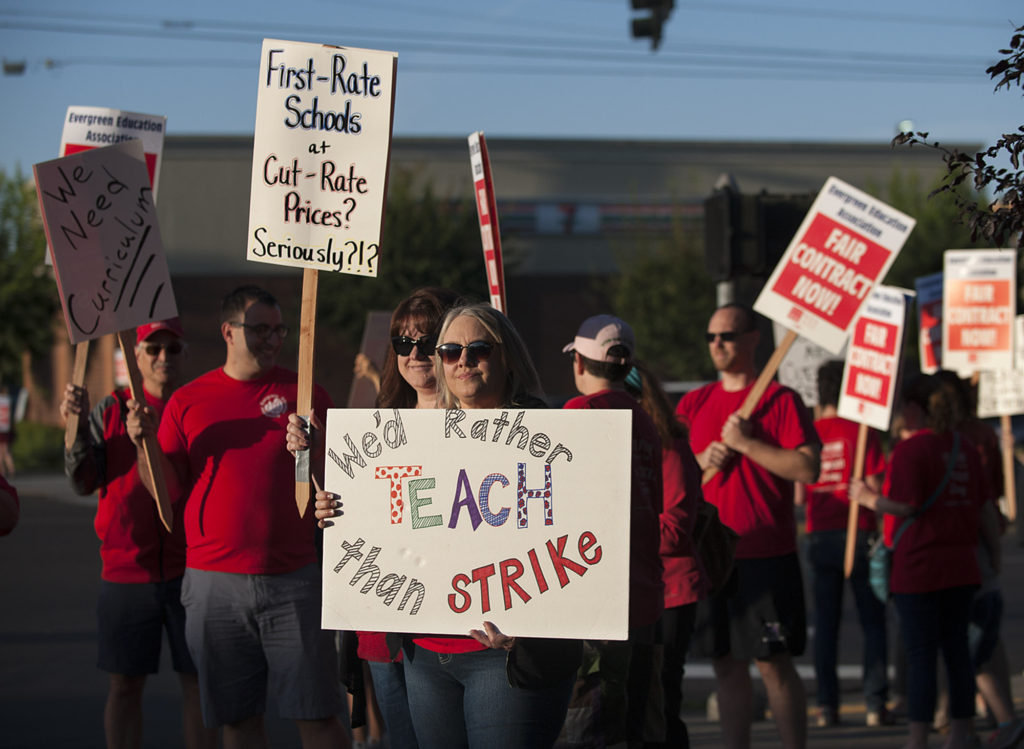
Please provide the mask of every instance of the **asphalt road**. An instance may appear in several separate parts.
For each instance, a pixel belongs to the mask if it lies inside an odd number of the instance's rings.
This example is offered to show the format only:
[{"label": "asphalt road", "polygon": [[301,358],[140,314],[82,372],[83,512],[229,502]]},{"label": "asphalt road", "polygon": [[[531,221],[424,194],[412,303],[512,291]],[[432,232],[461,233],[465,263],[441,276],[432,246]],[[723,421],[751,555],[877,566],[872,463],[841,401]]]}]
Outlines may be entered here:
[{"label": "asphalt road", "polygon": [[[103,747],[102,711],[106,692],[106,676],[95,668],[95,605],[99,584],[98,542],[91,527],[96,499],[74,497],[62,475],[16,476],[14,482],[22,499],[22,521],[11,535],[0,539],[0,743],[0,749]],[[828,729],[809,728],[810,745],[824,747],[900,747],[905,739],[906,725],[869,729],[864,726],[864,705],[859,693],[859,667],[860,637],[850,599],[847,595],[840,656],[843,693],[842,726]],[[160,673],[148,679],[144,703],[144,746],[162,749],[181,746],[179,688],[166,660]],[[1024,582],[1024,551],[1013,534],[1004,537],[1004,635],[1012,672],[1019,675],[1024,667],[1024,598],[1019,593]],[[684,684],[687,720],[693,746],[720,746],[719,725],[706,719],[703,705],[714,688],[708,663],[691,662]],[[273,747],[299,747],[297,732],[290,723],[268,716],[268,731]],[[778,739],[771,720],[760,720],[754,726],[754,747],[777,747]],[[810,695],[813,699],[813,673],[808,655],[798,661]],[[1024,678],[1014,677],[1015,695],[1024,696]],[[936,735],[931,743],[938,747],[942,741]]]}]

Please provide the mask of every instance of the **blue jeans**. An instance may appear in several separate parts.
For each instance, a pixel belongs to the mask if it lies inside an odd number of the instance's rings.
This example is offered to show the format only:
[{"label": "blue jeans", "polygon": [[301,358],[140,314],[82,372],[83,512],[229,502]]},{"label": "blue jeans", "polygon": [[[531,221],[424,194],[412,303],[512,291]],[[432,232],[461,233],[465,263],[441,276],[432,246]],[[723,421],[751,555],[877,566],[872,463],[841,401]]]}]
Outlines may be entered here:
[{"label": "blue jeans", "polygon": [[976,586],[964,586],[916,594],[893,594],[893,600],[899,613],[900,624],[907,653],[907,688],[908,720],[916,722],[931,722],[934,716],[936,696],[936,669],[937,653],[941,649],[947,671],[949,686],[949,712],[952,719],[970,719],[974,713],[974,676],[968,644],[968,623],[971,600]]},{"label": "blue jeans", "polygon": [[404,662],[410,709],[419,746],[425,749],[539,749],[553,745],[564,722],[575,674],[556,685],[542,689],[511,688],[505,671],[506,655],[504,649],[457,654],[436,653],[416,646],[413,657]]},{"label": "blue jeans", "polygon": [[404,663],[368,661],[378,705],[382,713],[389,738],[389,744],[392,749],[417,749],[418,745],[409,708]]},{"label": "blue jeans", "polygon": [[[838,644],[842,607],[846,530],[812,532],[807,535],[808,558],[811,569],[814,604],[814,658],[817,686],[818,706],[835,708],[839,707],[839,687],[837,673]],[[868,531],[858,531],[855,549],[854,566],[849,580],[864,637],[863,658],[863,687],[867,711],[879,711],[885,706],[888,694],[887,677],[887,637],[885,607],[874,595],[869,586],[867,557]]]}]

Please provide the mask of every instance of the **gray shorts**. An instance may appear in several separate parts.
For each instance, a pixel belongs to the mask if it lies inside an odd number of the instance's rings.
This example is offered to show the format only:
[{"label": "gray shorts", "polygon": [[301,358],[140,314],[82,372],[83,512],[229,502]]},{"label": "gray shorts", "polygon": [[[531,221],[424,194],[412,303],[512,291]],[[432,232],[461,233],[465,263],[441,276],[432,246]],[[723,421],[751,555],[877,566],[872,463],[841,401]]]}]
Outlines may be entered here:
[{"label": "gray shorts", "polygon": [[316,720],[339,714],[343,710],[333,633],[321,629],[321,578],[318,565],[312,564],[294,572],[274,575],[249,575],[186,569],[182,593],[186,614],[186,640],[198,669],[203,718],[208,727],[230,724],[265,713],[268,687],[280,717],[298,720]]}]

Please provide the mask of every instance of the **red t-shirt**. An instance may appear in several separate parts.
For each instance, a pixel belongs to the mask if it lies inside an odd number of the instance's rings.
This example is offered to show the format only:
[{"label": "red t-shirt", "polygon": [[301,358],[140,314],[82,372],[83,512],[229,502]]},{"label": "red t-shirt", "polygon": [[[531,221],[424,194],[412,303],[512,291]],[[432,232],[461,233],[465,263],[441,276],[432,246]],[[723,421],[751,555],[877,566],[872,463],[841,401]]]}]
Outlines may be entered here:
[{"label": "red t-shirt", "polygon": [[[737,455],[733,462],[717,473],[703,488],[705,499],[717,506],[721,521],[739,534],[736,558],[764,558],[796,552],[796,532],[793,501],[794,483],[778,477],[745,456]],[[818,445],[819,441],[810,415],[799,397],[793,390],[771,382],[750,418],[753,438],[784,449],[795,449],[803,445]],[[690,430],[690,444],[695,454],[704,451],[712,441],[720,441],[722,427],[729,416],[739,410],[752,386],[733,392],[725,391],[719,381],[685,394],[677,406],[676,414]]]},{"label": "red t-shirt", "polygon": [[[211,371],[177,390],[169,400],[159,427],[159,443],[185,483],[185,526],[188,568],[244,574],[275,574],[291,572],[316,561],[312,501],[304,518],[300,518],[296,509],[294,459],[285,449],[286,416],[296,410],[297,374],[276,366],[267,375],[252,381],[234,380],[221,369]],[[324,389],[315,387],[313,401],[320,416],[330,403]]]},{"label": "red t-shirt", "polygon": [[[901,536],[893,554],[890,590],[895,593],[921,593],[981,583],[975,550],[978,543],[981,506],[985,500],[980,462],[976,449],[969,441],[961,436],[961,442],[948,483],[938,498],[914,520]],[[952,433],[939,435],[926,428],[896,445],[891,456],[889,471],[882,494],[894,501],[920,508],[934,492],[944,478],[952,447]],[[895,532],[907,519],[887,514],[884,519],[885,543],[890,546]]]},{"label": "red t-shirt", "polygon": [[[859,424],[839,417],[826,417],[813,422],[822,443],[820,474],[816,483],[807,486],[806,497],[806,532],[841,530],[847,530],[850,504],[847,494],[849,480],[853,471]],[[863,476],[868,477],[884,473],[885,461],[877,431],[868,429]],[[878,521],[874,512],[863,507],[858,510],[858,530],[876,530]]]},{"label": "red t-shirt", "polygon": [[664,603],[666,608],[676,607],[695,602],[706,596],[707,587],[703,569],[695,552],[693,536],[697,513],[697,504],[702,498],[701,481],[702,473],[684,436],[680,437],[669,448],[662,449],[663,507],[660,517],[660,552],[664,568],[663,578],[665,585]]},{"label": "red t-shirt", "polygon": [[634,398],[620,390],[604,390],[597,393],[574,397],[564,405],[564,409],[619,409],[632,411],[631,504],[630,525],[629,626],[640,627],[654,623],[661,616],[664,595],[663,566],[660,554],[660,517],[664,503],[662,485],[661,442],[657,430],[649,416]]}]

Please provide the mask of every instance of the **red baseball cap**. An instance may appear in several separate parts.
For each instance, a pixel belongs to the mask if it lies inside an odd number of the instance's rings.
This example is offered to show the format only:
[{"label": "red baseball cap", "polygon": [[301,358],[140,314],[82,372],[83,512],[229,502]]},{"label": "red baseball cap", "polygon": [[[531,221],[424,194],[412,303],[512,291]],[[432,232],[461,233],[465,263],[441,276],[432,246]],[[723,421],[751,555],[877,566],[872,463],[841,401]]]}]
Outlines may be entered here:
[{"label": "red baseball cap", "polygon": [[155,333],[162,330],[166,330],[170,332],[178,338],[184,338],[184,333],[183,328],[180,320],[177,316],[166,320],[152,322],[138,327],[136,344],[138,345]]}]

